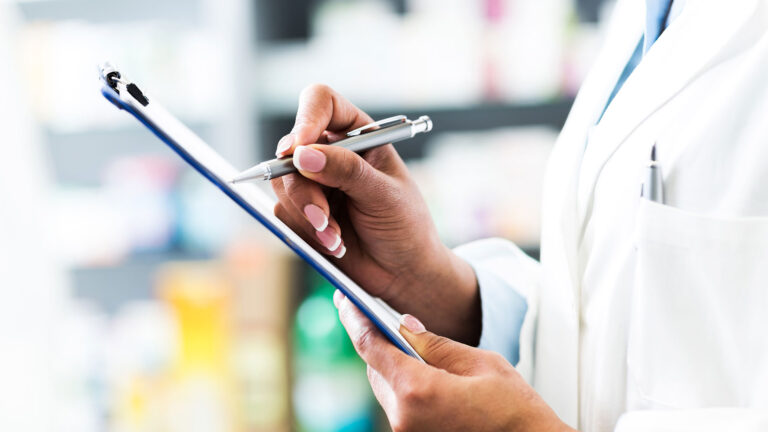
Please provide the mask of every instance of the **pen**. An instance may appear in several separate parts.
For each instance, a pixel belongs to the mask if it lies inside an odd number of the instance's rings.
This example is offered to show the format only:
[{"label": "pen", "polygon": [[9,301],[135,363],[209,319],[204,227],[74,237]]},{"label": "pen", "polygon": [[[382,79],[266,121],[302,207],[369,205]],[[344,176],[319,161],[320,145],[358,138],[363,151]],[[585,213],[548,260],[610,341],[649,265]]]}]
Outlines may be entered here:
[{"label": "pen", "polygon": [[[429,116],[422,116],[415,120],[409,120],[403,114],[374,122],[347,133],[347,138],[331,144],[337,146],[343,147],[358,153],[362,152],[390,143],[394,143],[411,138],[417,134],[431,132],[433,124]],[[255,179],[270,180],[288,174],[297,172],[292,157],[284,157],[262,162],[251,168],[244,171],[234,178],[230,183],[237,183]],[[378,129],[370,130],[378,126]]]},{"label": "pen", "polygon": [[664,204],[664,195],[661,169],[656,158],[656,145],[655,142],[652,148],[650,160],[646,169],[646,177],[641,189],[641,197],[660,203]]}]

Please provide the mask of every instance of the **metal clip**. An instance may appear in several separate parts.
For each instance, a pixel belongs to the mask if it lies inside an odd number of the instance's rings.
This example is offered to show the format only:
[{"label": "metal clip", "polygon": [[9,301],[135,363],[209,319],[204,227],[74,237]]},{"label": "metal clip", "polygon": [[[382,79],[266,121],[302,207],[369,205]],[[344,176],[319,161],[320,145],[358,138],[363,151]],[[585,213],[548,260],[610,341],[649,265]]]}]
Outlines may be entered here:
[{"label": "metal clip", "polygon": [[360,135],[366,131],[373,128],[378,127],[384,128],[398,124],[404,123],[407,121],[407,117],[404,115],[398,115],[392,117],[386,118],[369,124],[349,132],[347,134],[348,137],[356,136]]},{"label": "metal clip", "polygon": [[108,86],[117,91],[117,82],[119,82],[121,75],[119,71],[109,62],[106,62],[99,65],[98,67],[101,79],[105,82]]}]

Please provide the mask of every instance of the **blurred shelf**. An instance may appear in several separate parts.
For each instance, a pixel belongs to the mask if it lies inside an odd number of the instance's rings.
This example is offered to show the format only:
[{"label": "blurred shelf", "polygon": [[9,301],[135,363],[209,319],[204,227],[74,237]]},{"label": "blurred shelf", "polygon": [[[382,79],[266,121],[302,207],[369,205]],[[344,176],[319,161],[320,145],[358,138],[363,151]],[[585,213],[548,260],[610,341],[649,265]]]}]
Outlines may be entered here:
[{"label": "blurred shelf", "polygon": [[[385,110],[381,109],[365,110],[375,119],[388,117],[397,114],[404,114],[411,118],[415,118],[421,115],[429,115],[434,123],[434,133],[485,130],[502,127],[529,126],[545,126],[560,130],[564,124],[573,102],[572,97],[537,103],[511,104],[484,104],[462,107],[445,107],[416,109],[412,108]],[[260,153],[262,159],[274,158],[274,146],[283,135],[293,127],[295,113],[282,110],[270,112],[263,110],[259,119],[261,148]],[[404,159],[413,159],[423,157],[426,143],[430,135],[419,135],[409,141],[408,145],[399,146],[398,151]]]},{"label": "blurred shelf", "polygon": [[138,254],[130,257],[123,262],[113,265],[80,267],[71,269],[72,293],[75,298],[89,300],[93,302],[105,312],[111,314],[115,312],[127,302],[139,300],[147,300],[155,297],[155,277],[158,270],[163,264],[173,261],[184,261],[210,259],[210,255],[185,252],[154,253]]},{"label": "blurred shelf", "polygon": [[540,260],[540,247],[531,245],[532,246],[521,246],[521,249],[529,256],[534,259],[538,261]]},{"label": "blurred shelf", "polygon": [[[305,40],[311,36],[311,11],[319,2],[315,0],[282,0],[278,2],[271,2],[254,0],[254,11],[256,26],[256,39],[262,42],[270,42],[292,40]],[[575,0],[576,13],[579,21],[593,23],[597,22],[604,4],[614,0]],[[388,0],[392,5],[394,11],[399,14],[404,15],[408,13],[408,0]]]},{"label": "blurred shelf", "polygon": [[199,0],[175,0],[165,1],[143,0],[133,0],[129,3],[123,4],[117,4],[106,1],[78,0],[30,0],[17,2],[23,17],[28,20],[56,21],[61,20],[80,20],[98,23],[104,23],[125,22],[143,20],[167,20],[179,22],[196,22],[199,17]]},{"label": "blurred shelf", "polygon": [[597,23],[600,16],[601,10],[604,6],[604,4],[609,2],[612,0],[577,0],[577,11],[579,19],[583,22]]},{"label": "blurred shelf", "polygon": [[[87,186],[96,186],[101,184],[104,170],[116,157],[132,155],[165,155],[172,157],[171,150],[149,131],[137,123],[110,129],[97,129],[64,133],[47,130],[45,136],[56,180],[60,184]],[[188,124],[190,128],[204,139],[210,134],[211,125],[199,122]]]},{"label": "blurred shelf", "polygon": [[315,0],[281,0],[277,2],[255,0],[253,4],[254,21],[256,25],[254,26],[256,39],[262,42],[269,42],[291,40],[299,40],[304,41],[309,37],[310,29],[311,13]]}]

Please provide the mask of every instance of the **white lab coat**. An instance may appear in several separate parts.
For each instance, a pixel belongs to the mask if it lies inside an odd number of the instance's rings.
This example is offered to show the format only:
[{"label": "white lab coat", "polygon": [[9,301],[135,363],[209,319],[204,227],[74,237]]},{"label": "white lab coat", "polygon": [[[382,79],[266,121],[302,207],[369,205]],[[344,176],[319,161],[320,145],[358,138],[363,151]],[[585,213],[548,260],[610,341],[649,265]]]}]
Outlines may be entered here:
[{"label": "white lab coat", "polygon": [[[595,125],[611,91],[642,35],[645,13],[643,0],[619,0],[603,51],[581,90],[552,155],[544,185],[542,255],[540,266],[510,243],[499,240],[480,241],[457,249],[477,270],[483,307],[482,346],[508,354],[519,329],[509,329],[515,290],[526,298],[529,307],[520,334],[520,370],[564,421],[583,431],[768,431],[768,0],[688,0],[682,13],[660,37],[618,93],[599,124]],[[663,173],[666,197],[664,206],[639,199],[640,187],[654,141]]]}]

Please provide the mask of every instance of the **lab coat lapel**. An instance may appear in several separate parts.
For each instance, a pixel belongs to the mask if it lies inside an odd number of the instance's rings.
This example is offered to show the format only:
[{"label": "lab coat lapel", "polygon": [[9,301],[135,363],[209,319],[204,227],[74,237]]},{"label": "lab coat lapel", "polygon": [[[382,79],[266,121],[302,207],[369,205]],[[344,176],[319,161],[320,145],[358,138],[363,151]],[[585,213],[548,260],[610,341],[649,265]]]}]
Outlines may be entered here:
[{"label": "lab coat lapel", "polygon": [[578,188],[579,218],[583,227],[591,212],[594,188],[603,166],[615,151],[639,125],[683,89],[703,71],[734,53],[733,45],[738,42],[735,36],[755,15],[756,0],[689,0],[683,12],[661,36],[625,83],[590,136],[589,144],[581,166]]},{"label": "lab coat lapel", "polygon": [[561,279],[552,286],[571,287],[570,292],[558,293],[561,297],[567,295],[569,302],[578,308],[579,284],[577,249],[578,245],[577,236],[579,225],[577,217],[576,195],[581,161],[586,144],[586,138],[597,120],[625,66],[641,37],[644,8],[642,0],[624,0],[619,2],[608,32],[612,36],[607,40],[590,73],[583,84],[549,161],[544,194],[544,223],[548,229],[543,230],[542,255],[547,255],[552,262],[557,255],[558,266],[568,269],[568,273],[556,272]]},{"label": "lab coat lapel", "polygon": [[542,244],[543,288],[540,294],[535,363],[533,384],[542,396],[569,425],[579,427],[578,394],[580,278],[578,274],[576,192],[579,169],[588,131],[596,121],[624,67],[640,38],[644,8],[642,0],[619,0],[608,31],[610,35],[580,91],[550,159],[544,187]]},{"label": "lab coat lapel", "polygon": [[[577,244],[578,222],[576,210],[576,196],[580,167],[587,137],[602,111],[613,88],[641,37],[644,8],[642,0],[625,0],[620,1],[608,32],[612,37],[607,40],[590,73],[583,84],[550,159],[544,197],[544,222],[547,226],[541,243],[549,250],[542,250],[543,254],[556,251],[569,271],[566,280],[559,281],[558,286],[574,287],[568,294],[574,304],[578,303],[572,296],[578,298],[579,294],[578,287],[580,278],[578,274]],[[547,241],[551,232],[553,241]]]}]

